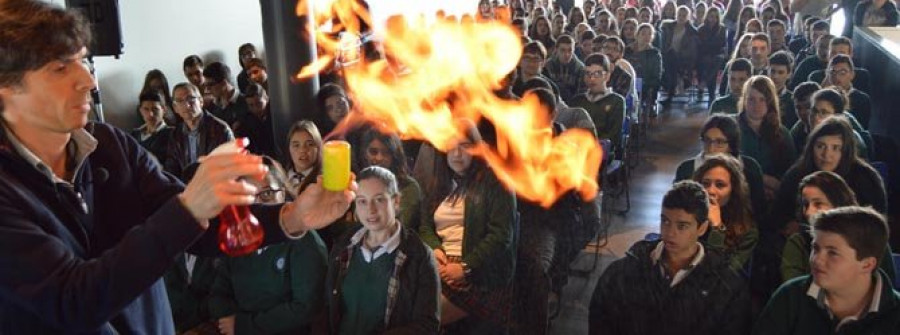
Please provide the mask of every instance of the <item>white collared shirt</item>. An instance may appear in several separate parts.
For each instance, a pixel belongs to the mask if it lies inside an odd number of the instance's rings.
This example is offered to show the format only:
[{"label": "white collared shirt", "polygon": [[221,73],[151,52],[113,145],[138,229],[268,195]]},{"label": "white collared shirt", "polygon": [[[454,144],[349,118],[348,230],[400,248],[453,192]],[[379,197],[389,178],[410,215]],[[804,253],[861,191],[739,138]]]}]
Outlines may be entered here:
[{"label": "white collared shirt", "polygon": [[400,241],[400,236],[401,228],[399,223],[395,223],[395,231],[387,240],[372,250],[367,247],[363,241],[366,237],[369,231],[368,229],[364,227],[355,233],[351,238],[351,245],[355,245],[359,244],[361,252],[366,263],[370,263],[383,255],[392,253],[399,247]]},{"label": "white collared shirt", "polygon": [[664,252],[664,243],[660,241],[650,255],[651,259],[653,260],[654,264],[658,265],[663,276],[670,280],[670,287],[673,287],[685,279],[695,267],[701,263],[705,256],[705,249],[701,243],[697,242],[698,250],[689,264],[685,267],[677,272],[672,278],[668,278],[665,265],[661,260]]},{"label": "white collared shirt", "polygon": [[75,159],[76,164],[72,174],[72,180],[66,180],[55,175],[51,168],[29,149],[24,145],[4,122],[0,122],[5,129],[9,141],[18,154],[26,160],[31,165],[54,182],[70,185],[74,182],[74,178],[89,155],[96,150],[98,142],[92,135],[83,128],[77,129],[72,131],[70,140],[75,146],[75,156],[70,158]]},{"label": "white collared shirt", "polygon": [[[875,284],[873,296],[868,309],[863,309],[856,315],[846,317],[840,320],[839,321],[835,329],[836,332],[844,325],[857,321],[863,318],[869,313],[879,312],[881,294],[883,287],[882,277],[876,274],[875,276]],[[808,296],[816,300],[818,307],[825,309],[828,313],[830,318],[834,319],[835,317],[832,313],[826,296],[827,292],[813,281],[807,291]]]}]

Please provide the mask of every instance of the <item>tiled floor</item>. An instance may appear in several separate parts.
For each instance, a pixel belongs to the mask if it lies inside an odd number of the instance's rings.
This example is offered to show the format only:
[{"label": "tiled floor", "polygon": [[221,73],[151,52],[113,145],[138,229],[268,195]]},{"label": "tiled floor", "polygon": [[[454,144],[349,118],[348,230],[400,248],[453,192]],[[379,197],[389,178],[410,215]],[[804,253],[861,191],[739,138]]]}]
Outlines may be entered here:
[{"label": "tiled floor", "polygon": [[596,259],[596,267],[587,275],[571,275],[569,281],[562,294],[560,313],[551,326],[551,334],[561,334],[570,335],[587,334],[588,307],[596,281],[609,263],[623,255],[634,242],[644,237],[647,233],[657,231],[662,196],[671,185],[677,165],[683,160],[699,152],[699,131],[707,115],[705,102],[687,106],[674,102],[671,109],[651,121],[648,140],[642,149],[639,165],[633,170],[631,182],[631,210],[623,216],[613,214],[607,243],[599,248],[593,244],[588,246],[573,264],[572,269],[591,269]]}]

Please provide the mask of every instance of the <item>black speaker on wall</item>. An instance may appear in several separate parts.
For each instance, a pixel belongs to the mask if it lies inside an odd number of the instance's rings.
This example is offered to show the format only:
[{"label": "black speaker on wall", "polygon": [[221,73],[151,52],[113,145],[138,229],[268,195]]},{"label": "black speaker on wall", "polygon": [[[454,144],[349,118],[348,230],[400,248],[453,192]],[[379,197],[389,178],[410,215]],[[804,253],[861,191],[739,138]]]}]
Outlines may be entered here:
[{"label": "black speaker on wall", "polygon": [[118,0],[66,0],[66,4],[68,8],[80,10],[90,22],[93,34],[94,40],[90,49],[92,56],[113,56],[117,58],[123,53],[123,42],[119,11]]}]

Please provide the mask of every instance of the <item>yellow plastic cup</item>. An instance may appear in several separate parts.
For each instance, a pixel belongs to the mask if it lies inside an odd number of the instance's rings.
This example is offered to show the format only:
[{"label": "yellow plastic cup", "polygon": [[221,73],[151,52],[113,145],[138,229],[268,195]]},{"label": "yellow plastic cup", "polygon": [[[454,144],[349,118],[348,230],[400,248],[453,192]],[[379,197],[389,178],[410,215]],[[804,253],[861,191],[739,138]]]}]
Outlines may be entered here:
[{"label": "yellow plastic cup", "polygon": [[323,186],[326,190],[333,191],[341,191],[345,190],[349,187],[351,172],[350,168],[351,156],[351,147],[349,143],[345,141],[327,141],[323,147]]}]

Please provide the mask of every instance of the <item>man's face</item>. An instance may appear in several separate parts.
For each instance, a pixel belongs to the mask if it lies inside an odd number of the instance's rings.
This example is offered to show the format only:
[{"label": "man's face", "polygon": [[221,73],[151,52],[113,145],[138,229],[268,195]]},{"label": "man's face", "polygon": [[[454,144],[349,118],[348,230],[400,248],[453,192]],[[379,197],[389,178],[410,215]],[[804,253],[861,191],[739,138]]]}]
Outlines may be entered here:
[{"label": "man's face", "polygon": [[557,44],[557,52],[559,61],[564,64],[567,64],[572,61],[574,53],[574,48],[572,44],[567,43]]},{"label": "man's face", "polygon": [[764,62],[768,59],[770,51],[769,50],[769,44],[762,40],[751,40],[751,56],[755,63],[760,62]]},{"label": "man's face", "polygon": [[595,64],[585,67],[585,76],[584,80],[590,92],[595,93],[600,93],[606,91],[606,82],[608,79],[609,74],[601,65]]},{"label": "man's face", "polygon": [[523,76],[525,80],[535,77],[541,74],[542,69],[544,61],[543,57],[538,54],[530,53],[523,54],[520,64]]},{"label": "man's face", "polygon": [[737,98],[741,96],[744,84],[749,78],[749,73],[742,71],[729,71],[729,85],[730,91],[733,97]]},{"label": "man's face", "polygon": [[177,114],[184,120],[192,120],[200,116],[202,112],[201,103],[202,105],[202,98],[199,93],[190,88],[182,87],[173,91],[173,106],[176,114]]},{"label": "man's face", "polygon": [[814,282],[824,289],[834,291],[843,290],[854,285],[858,277],[867,275],[874,269],[876,261],[873,256],[858,261],[856,250],[850,247],[845,238],[839,234],[825,231],[817,231],[813,233],[812,249],[809,258],[811,272]]},{"label": "man's face", "polygon": [[143,120],[145,124],[150,125],[156,125],[163,120],[163,115],[165,111],[165,108],[162,103],[155,101],[142,101],[139,106],[139,110]]},{"label": "man's face", "polygon": [[[820,37],[821,37],[827,34],[828,32],[827,30],[819,29],[815,30],[810,31],[810,38],[809,43],[812,44],[816,44]],[[818,45],[815,46],[818,48]]]},{"label": "man's face", "polygon": [[253,81],[261,85],[265,84],[267,81],[267,72],[264,68],[257,66],[252,66],[248,71],[249,78]]},{"label": "man's face", "polygon": [[809,115],[811,107],[810,100],[809,102],[809,97],[805,97],[805,99],[800,99],[796,96],[794,96],[794,105],[797,116],[800,121],[808,127],[810,123],[809,119]]},{"label": "man's face", "polygon": [[778,92],[784,89],[786,81],[788,80],[791,74],[787,66],[781,65],[770,65],[769,70],[769,76],[774,83]]},{"label": "man's face", "polygon": [[820,60],[824,62],[828,61],[828,57],[830,50],[829,46],[831,38],[820,38],[816,44],[816,50],[817,56]]},{"label": "man's face", "polygon": [[678,23],[683,24],[687,23],[689,19],[689,11],[686,9],[682,8],[677,11],[677,16],[676,18]]},{"label": "man's face", "polygon": [[767,31],[773,45],[778,46],[783,46],[785,43],[785,30],[783,26],[777,25],[773,25],[768,27]]},{"label": "man's face", "polygon": [[15,122],[17,127],[28,128],[44,133],[68,133],[86,125],[91,107],[91,98],[90,91],[96,88],[97,84],[84,61],[87,51],[85,47],[81,51],[58,60],[51,61],[38,69],[25,72],[20,84],[0,87],[0,99],[5,107],[2,117],[9,122]]},{"label": "man's face", "polygon": [[688,213],[683,209],[678,208],[672,209],[663,207],[661,216],[660,231],[661,239],[664,244],[665,251],[669,254],[683,254],[695,246],[698,240],[706,231],[708,226],[707,222],[699,223],[693,214]]},{"label": "man's face", "polygon": [[608,57],[611,62],[616,62],[622,56],[622,52],[619,48],[619,46],[616,42],[612,41],[608,41],[603,43],[602,52]]},{"label": "man's face", "polygon": [[204,77],[205,88],[217,99],[224,100],[232,98],[229,94],[229,86],[225,80],[219,81],[217,82],[208,77]]},{"label": "man's face", "polygon": [[183,69],[186,77],[190,83],[198,87],[203,87],[204,82],[204,78],[202,75],[203,69],[204,68],[198,65],[190,66]]},{"label": "man's face", "polygon": [[593,52],[593,45],[592,40],[585,40],[581,42],[581,49],[584,56],[585,57]]},{"label": "man's face", "polygon": [[855,73],[853,69],[846,63],[839,63],[832,66],[827,69],[829,77],[831,78],[831,83],[845,91],[849,90],[852,86],[852,82],[855,77]]},{"label": "man's face", "polygon": [[267,95],[265,92],[261,92],[259,95],[251,97],[246,97],[246,102],[248,106],[251,113],[258,116],[262,116],[266,114],[266,109],[269,100]]}]

